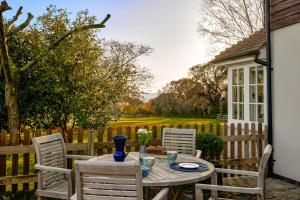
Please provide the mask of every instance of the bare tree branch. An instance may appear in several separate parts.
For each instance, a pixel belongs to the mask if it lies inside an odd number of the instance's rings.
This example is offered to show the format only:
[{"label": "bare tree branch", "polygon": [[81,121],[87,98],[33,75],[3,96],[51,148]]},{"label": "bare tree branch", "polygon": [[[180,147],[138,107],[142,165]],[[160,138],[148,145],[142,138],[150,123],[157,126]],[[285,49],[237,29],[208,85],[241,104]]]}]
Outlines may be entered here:
[{"label": "bare tree branch", "polygon": [[249,1],[245,0],[202,0],[201,13],[201,19],[198,30],[200,34],[204,36],[209,39],[212,43],[217,45],[216,48],[227,46],[232,44],[248,36],[258,30],[262,28],[263,24],[263,0],[253,0]]},{"label": "bare tree branch", "polygon": [[[49,46],[48,51],[49,53],[52,49],[53,51],[63,40],[69,36],[78,32],[87,30],[92,29],[100,29],[105,27],[105,23],[108,21],[111,16],[112,15],[108,14],[107,15],[100,23],[96,24],[92,24],[76,28],[67,32],[63,35],[55,42]],[[41,56],[37,57],[31,61],[21,68],[20,67],[20,72],[24,72],[25,71],[31,67],[35,65],[40,61],[46,57],[48,56],[46,55]]]},{"label": "bare tree branch", "polygon": [[29,12],[26,20],[26,21],[21,24],[17,27],[9,32],[8,31],[7,37],[9,38],[11,36],[24,29],[28,26],[29,26],[29,25],[32,20],[34,16],[30,13]]},{"label": "bare tree branch", "polygon": [[8,23],[7,25],[7,29],[6,32],[9,32],[10,30],[18,19],[22,14],[22,11],[23,7],[21,6],[13,17]]},{"label": "bare tree branch", "polygon": [[90,29],[104,28],[105,27],[105,23],[108,21],[111,16],[110,14],[106,14],[108,15],[98,24],[96,24],[88,25],[73,29],[66,33],[55,42],[49,47],[49,50],[52,50],[57,47],[60,43],[61,42],[66,38],[71,35],[77,32],[78,32]]},{"label": "bare tree branch", "polygon": [[13,9],[8,5],[6,1],[2,1],[0,7],[0,13],[2,13],[8,10],[9,10]]}]

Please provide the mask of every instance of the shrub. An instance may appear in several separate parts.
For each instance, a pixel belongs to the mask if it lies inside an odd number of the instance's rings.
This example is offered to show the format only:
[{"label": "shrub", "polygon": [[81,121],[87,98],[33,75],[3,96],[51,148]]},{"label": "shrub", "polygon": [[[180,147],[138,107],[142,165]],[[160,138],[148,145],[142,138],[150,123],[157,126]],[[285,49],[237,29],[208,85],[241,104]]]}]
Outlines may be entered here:
[{"label": "shrub", "polygon": [[215,160],[218,155],[220,155],[223,150],[224,146],[222,139],[215,134],[213,133],[202,133],[196,135],[196,149],[198,149],[202,151],[202,158],[206,160],[211,162],[211,161]]}]

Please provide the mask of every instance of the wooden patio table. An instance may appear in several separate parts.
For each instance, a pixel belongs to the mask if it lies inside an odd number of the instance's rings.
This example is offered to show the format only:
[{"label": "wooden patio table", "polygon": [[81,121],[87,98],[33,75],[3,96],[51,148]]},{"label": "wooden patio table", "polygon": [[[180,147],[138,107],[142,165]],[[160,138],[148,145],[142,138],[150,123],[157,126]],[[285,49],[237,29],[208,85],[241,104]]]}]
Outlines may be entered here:
[{"label": "wooden patio table", "polygon": [[[148,156],[152,156],[156,158],[155,164],[152,169],[148,176],[143,178],[143,185],[145,188],[145,199],[149,199],[150,193],[150,187],[170,187],[175,188],[173,196],[173,199],[177,199],[180,195],[182,191],[182,186],[189,184],[193,184],[207,179],[211,176],[214,171],[214,165],[202,159],[198,159],[192,156],[181,154],[178,155],[176,162],[199,162],[203,163],[207,165],[209,169],[203,172],[182,172],[174,170],[170,168],[170,161],[166,160],[166,155],[152,155],[152,154]],[[103,160],[108,161],[114,161],[113,154],[109,154],[101,156],[90,159],[90,161],[99,161]],[[130,152],[124,161],[136,160],[137,162],[139,159],[139,152]]]}]

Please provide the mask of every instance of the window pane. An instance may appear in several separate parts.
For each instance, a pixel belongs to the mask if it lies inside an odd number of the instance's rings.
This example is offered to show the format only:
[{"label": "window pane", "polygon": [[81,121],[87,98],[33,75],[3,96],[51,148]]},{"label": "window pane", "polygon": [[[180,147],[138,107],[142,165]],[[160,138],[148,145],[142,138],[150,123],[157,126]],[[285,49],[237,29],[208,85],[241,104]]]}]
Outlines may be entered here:
[{"label": "window pane", "polygon": [[232,109],[232,117],[233,119],[237,119],[237,113],[238,115],[237,108],[237,104],[233,104]]},{"label": "window pane", "polygon": [[239,118],[240,120],[244,120],[244,104],[239,104]]},{"label": "window pane", "polygon": [[237,87],[235,86],[233,87],[232,88],[232,102],[237,102]]},{"label": "window pane", "polygon": [[250,104],[250,121],[256,121],[256,104]]},{"label": "window pane", "polygon": [[250,103],[256,103],[256,86],[250,86],[250,94],[249,92]]},{"label": "window pane", "polygon": [[245,87],[241,86],[239,87],[238,88],[239,98],[239,102],[244,102],[244,88]]},{"label": "window pane", "polygon": [[257,90],[258,94],[257,97],[258,95],[258,101],[259,103],[263,103],[264,101],[264,87],[262,86],[258,86],[258,92]]},{"label": "window pane", "polygon": [[261,122],[263,123],[264,121],[264,106],[262,105],[258,105],[257,108],[258,116],[258,120],[256,121]]},{"label": "window pane", "polygon": [[264,74],[263,67],[259,67],[257,68],[258,72],[257,70],[258,75],[257,76],[258,84],[263,84],[264,82]]},{"label": "window pane", "polygon": [[239,85],[243,85],[244,83],[244,69],[240,69],[238,70],[239,76]]},{"label": "window pane", "polygon": [[249,71],[250,75],[250,84],[256,84],[256,69],[257,68],[253,67],[251,68],[250,69],[250,73]]},{"label": "window pane", "polygon": [[237,85],[237,70],[232,70],[232,77],[233,85]]}]

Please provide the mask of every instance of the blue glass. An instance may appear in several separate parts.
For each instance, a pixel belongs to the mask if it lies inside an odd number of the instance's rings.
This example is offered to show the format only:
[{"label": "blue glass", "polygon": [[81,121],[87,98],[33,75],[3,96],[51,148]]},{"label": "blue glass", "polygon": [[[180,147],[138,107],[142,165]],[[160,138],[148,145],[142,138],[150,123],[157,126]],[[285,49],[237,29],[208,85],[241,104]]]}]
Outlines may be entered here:
[{"label": "blue glass", "polygon": [[125,159],[128,154],[129,153],[125,153],[124,150],[125,145],[126,141],[129,138],[126,136],[114,136],[113,138],[115,145],[116,151],[114,153],[114,160],[117,162],[124,162]]}]

